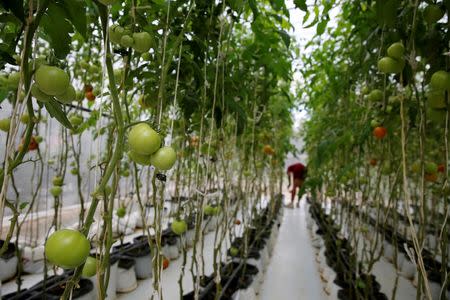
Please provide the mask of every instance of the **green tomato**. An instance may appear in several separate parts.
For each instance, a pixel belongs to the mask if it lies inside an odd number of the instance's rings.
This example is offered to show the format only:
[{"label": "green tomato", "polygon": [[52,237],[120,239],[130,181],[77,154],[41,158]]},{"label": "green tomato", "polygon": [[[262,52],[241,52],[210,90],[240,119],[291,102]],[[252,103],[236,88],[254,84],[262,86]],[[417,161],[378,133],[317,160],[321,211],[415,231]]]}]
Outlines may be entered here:
[{"label": "green tomato", "polygon": [[54,186],[50,189],[50,193],[51,193],[53,197],[57,197],[61,195],[62,191],[62,187],[60,186]]},{"label": "green tomato", "polygon": [[378,89],[375,89],[371,91],[368,96],[369,101],[373,102],[382,101],[383,97],[383,93],[382,91]]},{"label": "green tomato", "polygon": [[114,72],[114,76],[116,79],[116,81],[118,81],[122,79],[123,75],[123,69],[121,68],[117,69],[115,69]]},{"label": "green tomato", "polygon": [[93,276],[96,275],[97,271],[97,260],[94,258],[90,256],[88,256],[83,267],[82,273],[82,277],[83,276],[88,278]]},{"label": "green tomato", "polygon": [[441,8],[441,7],[435,4],[431,4],[426,7],[423,13],[424,18],[427,23],[429,24],[433,24],[440,20],[444,15],[445,13]]},{"label": "green tomato", "polygon": [[85,93],[84,93],[81,91],[77,91],[76,94],[76,100],[78,101],[82,101],[85,97]]},{"label": "green tomato", "polygon": [[35,140],[37,143],[41,143],[43,141],[43,137],[41,136],[37,136],[36,135]]},{"label": "green tomato", "polygon": [[130,36],[128,35],[124,35],[121,37],[120,44],[121,46],[125,48],[127,48],[132,47],[134,43],[134,39]]},{"label": "green tomato", "polygon": [[20,117],[20,121],[24,124],[30,123],[29,122],[30,120],[30,116],[26,113],[25,113]]},{"label": "green tomato", "polygon": [[434,109],[439,109],[446,108],[445,94],[444,91],[440,90],[433,90],[428,92],[427,92],[426,96],[428,100],[428,106]]},{"label": "green tomato", "polygon": [[83,69],[87,70],[89,67],[90,66],[88,62],[87,61],[83,59],[83,60],[80,61],[80,65]]},{"label": "green tomato", "polygon": [[108,33],[109,31],[109,37],[111,41],[112,42],[119,45],[124,32],[124,28],[118,25],[113,25],[109,28]]},{"label": "green tomato", "polygon": [[174,233],[178,235],[182,235],[183,233],[187,231],[187,225],[185,221],[183,220],[174,220],[171,225],[171,229]]},{"label": "green tomato", "polygon": [[128,154],[129,158],[134,162],[140,165],[150,165],[151,163],[150,159],[151,157],[152,156],[148,155],[139,154],[133,151],[129,151]]},{"label": "green tomato", "polygon": [[208,204],[209,205],[205,205],[205,207],[203,209],[205,215],[210,216],[214,215],[215,209],[214,207]]},{"label": "green tomato", "polygon": [[175,150],[171,147],[162,147],[153,154],[150,159],[151,164],[160,170],[167,170],[171,169],[176,161],[176,154]]},{"label": "green tomato", "polygon": [[72,175],[78,175],[79,174],[79,170],[76,168],[72,168],[70,172]]},{"label": "green tomato", "polygon": [[69,85],[66,91],[61,95],[56,96],[56,99],[60,102],[64,104],[69,104],[74,101],[76,100],[76,91],[74,87],[70,84]]},{"label": "green tomato", "polygon": [[390,74],[394,74],[399,73],[403,70],[404,66],[404,62],[396,60],[390,57],[382,57],[378,62],[378,70],[383,73]]},{"label": "green tomato", "polygon": [[365,86],[361,89],[361,93],[364,95],[367,95],[370,91],[368,87],[366,86]]},{"label": "green tomato", "polygon": [[125,170],[122,172],[122,176],[125,177],[129,177],[130,175],[130,171],[129,170]]},{"label": "green tomato", "polygon": [[436,72],[432,75],[430,82],[430,84],[433,89],[439,90],[450,89],[450,76],[448,72],[441,70]]},{"label": "green tomato", "polygon": [[80,115],[74,115],[69,118],[70,123],[74,126],[77,127],[81,125],[83,121],[83,117]]},{"label": "green tomato", "polygon": [[433,109],[431,108],[427,110],[427,114],[430,120],[436,123],[441,123],[442,125],[445,121],[445,119],[447,114],[447,110],[445,109]]},{"label": "green tomato", "polygon": [[231,256],[233,257],[237,257],[239,254],[239,249],[235,247],[230,247],[230,250],[229,251]]},{"label": "green tomato", "polygon": [[9,74],[7,82],[9,87],[12,89],[17,89],[20,81],[20,73],[18,72],[13,72]]},{"label": "green tomato", "polygon": [[429,174],[436,174],[438,171],[438,165],[436,163],[432,162],[426,162],[424,166],[425,172]]},{"label": "green tomato", "polygon": [[387,52],[388,56],[392,58],[397,60],[401,60],[403,57],[405,50],[405,49],[402,43],[400,42],[399,42],[392,44],[387,50]]},{"label": "green tomato", "polygon": [[106,187],[105,185],[104,192],[106,195],[107,196],[109,196],[111,194],[112,190],[111,186],[107,185]]},{"label": "green tomato", "polygon": [[132,151],[138,154],[146,155],[150,155],[156,152],[160,148],[161,142],[161,138],[157,132],[151,128],[148,124],[144,123],[140,123],[132,127],[128,135],[128,143],[131,150]]},{"label": "green tomato", "polygon": [[387,105],[386,108],[386,113],[388,113],[388,114],[392,112],[393,108],[392,105]]},{"label": "green tomato", "polygon": [[141,54],[141,58],[145,61],[149,61],[151,60],[151,56],[149,52],[145,52]]},{"label": "green tomato", "polygon": [[123,207],[119,207],[116,212],[117,217],[119,218],[123,218],[126,214],[126,208],[122,206]]},{"label": "green tomato", "polygon": [[414,173],[419,173],[421,170],[421,166],[420,161],[415,161],[411,166],[411,171]]},{"label": "green tomato", "polygon": [[0,130],[6,132],[8,132],[10,128],[10,126],[11,120],[8,118],[4,118],[6,119],[1,119],[0,122]]},{"label": "green tomato", "polygon": [[48,95],[41,91],[37,85],[34,82],[31,88],[31,95],[37,100],[41,102],[47,102],[51,101],[53,97]]},{"label": "green tomato", "polygon": [[391,169],[391,164],[389,162],[385,162],[382,167],[381,172],[384,175],[388,175],[392,172]]},{"label": "green tomato", "polygon": [[56,186],[62,186],[63,184],[63,180],[62,176],[55,176],[52,180],[53,185]]},{"label": "green tomato", "polygon": [[60,267],[67,269],[73,269],[83,264],[86,260],[89,254],[90,248],[90,244],[87,238],[83,234],[76,230],[67,229],[63,229],[57,231],[50,235],[45,244],[45,254],[48,261]]},{"label": "green tomato", "polygon": [[69,86],[69,77],[67,73],[63,70],[57,67],[44,65],[39,67],[35,74],[35,81],[41,91],[48,95],[54,96],[64,94]]},{"label": "green tomato", "polygon": [[143,53],[144,52],[148,52],[150,49],[152,45],[152,39],[151,35],[147,32],[143,31],[145,32],[133,33],[134,44],[133,47],[136,51]]}]

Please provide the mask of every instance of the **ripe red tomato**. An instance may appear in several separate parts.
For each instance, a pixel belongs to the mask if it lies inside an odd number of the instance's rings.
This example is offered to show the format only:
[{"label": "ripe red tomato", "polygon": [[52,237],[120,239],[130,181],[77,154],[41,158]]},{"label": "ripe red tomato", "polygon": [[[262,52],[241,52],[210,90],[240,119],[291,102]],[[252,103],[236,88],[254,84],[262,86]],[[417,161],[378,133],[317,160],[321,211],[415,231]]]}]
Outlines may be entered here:
[{"label": "ripe red tomato", "polygon": [[445,168],[444,164],[439,164],[438,167],[438,172],[443,173],[445,172]]},{"label": "ripe red tomato", "polygon": [[238,219],[235,220],[235,225],[240,225],[241,223],[242,222]]},{"label": "ripe red tomato", "polygon": [[371,166],[376,166],[377,164],[377,160],[375,159],[371,159],[369,163],[370,163]]},{"label": "ripe red tomato", "polygon": [[385,127],[379,126],[375,128],[374,127],[373,134],[377,140],[378,139],[383,139],[387,134],[387,129]]}]

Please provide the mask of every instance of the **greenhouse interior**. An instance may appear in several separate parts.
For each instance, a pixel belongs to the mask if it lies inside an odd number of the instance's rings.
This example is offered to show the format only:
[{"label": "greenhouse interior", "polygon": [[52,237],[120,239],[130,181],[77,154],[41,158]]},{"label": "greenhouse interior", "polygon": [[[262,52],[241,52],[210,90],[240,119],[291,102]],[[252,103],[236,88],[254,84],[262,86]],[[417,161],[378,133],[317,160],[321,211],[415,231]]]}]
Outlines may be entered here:
[{"label": "greenhouse interior", "polygon": [[0,241],[0,299],[26,299],[273,300],[385,300],[450,300],[450,161],[450,0],[0,0]]}]

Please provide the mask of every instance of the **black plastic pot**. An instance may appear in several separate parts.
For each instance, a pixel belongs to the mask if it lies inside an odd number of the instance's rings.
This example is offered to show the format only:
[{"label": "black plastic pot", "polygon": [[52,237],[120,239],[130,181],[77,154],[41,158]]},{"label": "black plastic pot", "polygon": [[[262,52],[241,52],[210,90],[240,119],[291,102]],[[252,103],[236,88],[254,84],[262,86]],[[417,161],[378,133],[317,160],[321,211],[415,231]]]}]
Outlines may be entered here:
[{"label": "black plastic pot", "polygon": [[[9,260],[11,258],[15,256],[16,247],[15,246],[13,243],[8,243],[8,245],[7,249],[0,257],[1,258],[5,260]],[[3,247],[3,246],[5,242],[4,240],[0,240],[0,248]]]},{"label": "black plastic pot", "polygon": [[[94,288],[94,286],[92,282],[88,279],[80,279],[79,283],[78,284],[79,288],[74,288],[72,294],[72,299],[77,299],[82,297],[92,292]],[[45,298],[49,300],[59,300],[63,293],[65,288],[65,286],[63,282],[59,285],[54,285],[54,286],[47,289],[46,291],[41,294],[39,298],[31,298],[34,299],[43,299]],[[37,297],[40,295],[37,295],[33,297]]]},{"label": "black plastic pot", "polygon": [[135,264],[135,261],[131,258],[127,258],[121,257],[119,260],[119,268],[128,270],[132,268]]},{"label": "black plastic pot", "polygon": [[[29,299],[35,297],[39,293],[26,290],[22,290],[19,292],[15,292],[5,295],[2,296],[1,299],[6,300],[16,300]],[[39,294],[41,294],[40,292]]]}]

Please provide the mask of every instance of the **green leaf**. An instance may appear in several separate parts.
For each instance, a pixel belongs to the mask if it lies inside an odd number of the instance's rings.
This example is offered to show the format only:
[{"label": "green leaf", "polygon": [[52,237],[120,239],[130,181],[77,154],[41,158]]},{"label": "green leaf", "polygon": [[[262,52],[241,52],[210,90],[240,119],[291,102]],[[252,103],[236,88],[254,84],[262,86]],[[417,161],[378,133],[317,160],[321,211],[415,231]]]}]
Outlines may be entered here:
[{"label": "green leaf", "polygon": [[66,11],[66,16],[70,21],[74,27],[85,39],[87,38],[86,33],[87,29],[86,12],[86,2],[82,0],[63,0],[60,6]]},{"label": "green leaf", "polygon": [[20,202],[19,209],[22,210],[28,206],[29,202],[22,202],[21,204]]},{"label": "green leaf", "polygon": [[322,20],[317,26],[317,35],[319,35],[319,36],[323,34],[324,33],[328,23],[328,20],[326,19]]},{"label": "green leaf", "polygon": [[306,0],[294,0],[294,5],[295,3],[296,8],[298,8],[306,12],[307,10]]},{"label": "green leaf", "polygon": [[0,5],[6,9],[4,10],[11,11],[20,21],[24,22],[25,20],[25,16],[23,6],[23,0],[2,0],[1,2],[0,0]]},{"label": "green leaf", "polygon": [[248,2],[251,9],[253,13],[253,20],[254,20],[258,17],[259,13],[257,6],[257,4],[255,0],[249,0],[249,2]]},{"label": "green leaf", "polygon": [[289,48],[290,44],[290,37],[288,33],[286,31],[282,30],[278,30],[278,32],[281,37],[287,48]]},{"label": "green leaf", "polygon": [[73,129],[72,125],[68,119],[65,112],[63,111],[61,103],[60,105],[56,100],[52,100],[48,102],[45,102],[44,104],[50,116],[56,119],[64,126],[69,129]]},{"label": "green leaf", "polygon": [[55,3],[53,2],[49,5],[48,9],[41,19],[41,24],[49,40],[51,46],[54,50],[57,57],[61,59],[64,59],[70,51],[71,42],[71,38],[69,33],[73,33],[73,29],[71,24],[65,19],[66,14],[65,10]]}]

